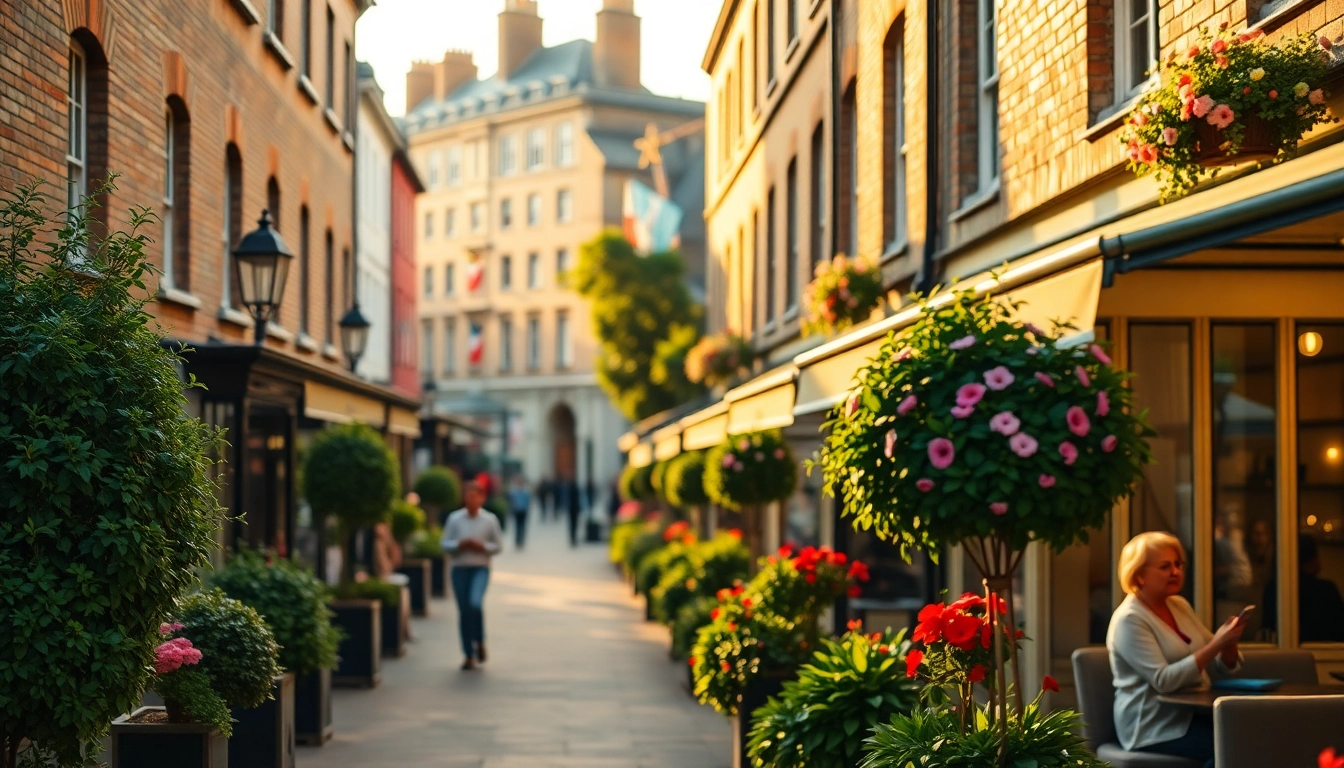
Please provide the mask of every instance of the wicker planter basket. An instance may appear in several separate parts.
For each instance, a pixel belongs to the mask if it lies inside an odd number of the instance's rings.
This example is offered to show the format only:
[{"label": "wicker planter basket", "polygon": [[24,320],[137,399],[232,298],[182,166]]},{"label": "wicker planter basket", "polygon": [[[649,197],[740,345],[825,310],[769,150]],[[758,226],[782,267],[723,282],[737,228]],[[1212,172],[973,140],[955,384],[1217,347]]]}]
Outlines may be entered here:
[{"label": "wicker planter basket", "polygon": [[1273,124],[1255,115],[1247,115],[1244,120],[1243,142],[1239,153],[1230,155],[1220,146],[1227,141],[1222,131],[1202,120],[1195,124],[1199,143],[1194,158],[1205,167],[1219,167],[1251,162],[1261,162],[1272,160],[1277,154],[1277,132]]}]

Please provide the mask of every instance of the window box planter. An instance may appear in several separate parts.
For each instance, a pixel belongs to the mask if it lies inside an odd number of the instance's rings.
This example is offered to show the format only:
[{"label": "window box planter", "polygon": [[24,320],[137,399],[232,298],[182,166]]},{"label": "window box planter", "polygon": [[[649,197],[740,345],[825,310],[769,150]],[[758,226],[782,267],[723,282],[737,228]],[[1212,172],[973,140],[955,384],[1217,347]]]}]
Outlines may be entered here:
[{"label": "window box planter", "polygon": [[1263,162],[1273,160],[1278,152],[1277,145],[1278,133],[1272,124],[1255,114],[1244,117],[1244,133],[1240,150],[1234,154],[1230,154],[1220,146],[1226,142],[1221,131],[1206,122],[1194,123],[1198,145],[1195,152],[1195,160],[1207,168],[1213,168],[1251,162]]},{"label": "window box planter", "polygon": [[296,736],[296,676],[287,672],[274,678],[272,697],[254,709],[233,709],[231,714],[235,722],[228,757],[229,768],[294,768]]},{"label": "window box planter", "polygon": [[334,730],[332,712],[332,670],[324,669],[306,675],[297,679],[295,685],[295,727],[297,743],[308,746],[320,746],[331,738]]},{"label": "window box planter", "polygon": [[429,612],[429,601],[432,589],[431,580],[431,559],[410,558],[403,561],[397,572],[407,576],[410,582],[409,587],[409,593],[411,613],[415,616],[427,616]]},{"label": "window box planter", "polygon": [[403,586],[400,590],[400,598],[396,609],[386,609],[381,612],[381,652],[383,656],[391,658],[399,658],[405,655],[407,648],[409,620],[411,607],[410,602],[410,588]]},{"label": "window box planter", "polygon": [[129,715],[124,715],[114,720],[110,728],[108,753],[111,768],[162,768],[167,765],[176,768],[227,768],[229,764],[229,740],[211,726],[191,723],[141,723],[132,721],[148,713],[165,711],[164,707],[148,706],[139,708]]},{"label": "window box planter", "polygon": [[382,653],[383,623],[382,616],[386,613],[378,600],[349,599],[345,600],[334,600],[329,604],[334,614],[333,623],[339,626],[344,634],[338,653],[339,659],[337,667],[332,673],[332,685],[347,687],[376,687],[380,681],[380,660]]}]

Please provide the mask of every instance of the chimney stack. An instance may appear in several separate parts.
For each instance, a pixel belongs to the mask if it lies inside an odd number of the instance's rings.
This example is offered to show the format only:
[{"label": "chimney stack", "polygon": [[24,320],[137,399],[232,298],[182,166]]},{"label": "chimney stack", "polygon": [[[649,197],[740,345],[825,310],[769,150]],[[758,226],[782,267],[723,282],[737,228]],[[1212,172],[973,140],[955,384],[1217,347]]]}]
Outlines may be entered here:
[{"label": "chimney stack", "polygon": [[445,52],[444,57],[438,71],[435,83],[435,94],[437,99],[441,100],[447,98],[463,84],[477,79],[478,71],[471,52],[458,50],[450,50]]},{"label": "chimney stack", "polygon": [[505,0],[505,9],[499,16],[499,58],[498,75],[501,80],[506,80],[516,73],[529,56],[542,46],[542,19],[538,16],[537,0]]},{"label": "chimney stack", "polygon": [[412,111],[421,103],[434,95],[437,65],[432,62],[414,61],[406,75],[406,99],[405,108],[408,113]]},{"label": "chimney stack", "polygon": [[594,75],[598,85],[618,88],[637,89],[641,88],[640,64],[641,42],[641,20],[634,12],[634,0],[604,0],[602,10],[597,13],[597,34],[593,54]]}]

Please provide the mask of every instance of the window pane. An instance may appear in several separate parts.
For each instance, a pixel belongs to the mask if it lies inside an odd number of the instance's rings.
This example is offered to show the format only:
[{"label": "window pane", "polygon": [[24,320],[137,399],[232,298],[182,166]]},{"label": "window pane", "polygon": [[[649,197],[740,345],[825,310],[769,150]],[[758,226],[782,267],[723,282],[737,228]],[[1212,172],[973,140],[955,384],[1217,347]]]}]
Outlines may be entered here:
[{"label": "window pane", "polygon": [[[1214,325],[1212,332],[1212,367],[1214,559],[1213,566],[1215,627],[1250,603],[1264,607],[1265,588],[1272,583],[1277,519],[1276,474],[1276,401],[1275,328],[1272,324],[1238,325]],[[1261,609],[1251,613],[1242,639],[1273,641],[1274,618]]]},{"label": "window pane", "polygon": [[1344,582],[1344,324],[1298,326],[1297,372],[1298,484],[1298,576],[1299,642],[1344,642],[1344,606],[1338,585]]},{"label": "window pane", "polygon": [[1129,86],[1132,88],[1144,81],[1146,72],[1153,57],[1149,49],[1149,24],[1147,18],[1140,19],[1136,17],[1129,31],[1130,40],[1129,71],[1127,75],[1129,79]]},{"label": "window pane", "polygon": [[[1178,537],[1187,550],[1187,575],[1194,572],[1191,335],[1190,326],[1183,324],[1130,324],[1130,369],[1134,375],[1132,382],[1135,410],[1148,412],[1148,422],[1157,434],[1149,439],[1153,462],[1145,466],[1142,480],[1135,486],[1130,505],[1130,536],[1147,531],[1166,531]],[[1187,578],[1182,595],[1193,601],[1193,578]]]}]

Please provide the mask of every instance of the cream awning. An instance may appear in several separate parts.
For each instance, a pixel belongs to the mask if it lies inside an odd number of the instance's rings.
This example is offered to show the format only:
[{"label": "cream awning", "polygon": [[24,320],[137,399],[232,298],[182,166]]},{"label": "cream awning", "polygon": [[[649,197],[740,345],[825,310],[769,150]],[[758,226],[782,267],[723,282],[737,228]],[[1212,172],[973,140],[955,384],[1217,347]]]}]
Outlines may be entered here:
[{"label": "cream awning", "polygon": [[653,456],[655,460],[664,461],[675,457],[681,453],[682,447],[682,429],[680,423],[676,422],[653,432],[651,436],[653,447]]},{"label": "cream awning", "polygon": [[728,392],[724,398],[728,404],[727,433],[738,434],[776,428],[787,427],[793,423],[793,411],[795,404],[795,380],[798,370],[796,366],[789,364],[766,373]]},{"label": "cream awning", "polygon": [[370,397],[309,380],[304,382],[304,413],[307,418],[335,423],[359,422],[381,429],[386,425],[386,410],[383,402]]},{"label": "cream awning", "polygon": [[720,444],[727,438],[728,414],[728,402],[722,401],[683,418],[680,422],[682,429],[682,450],[704,450]]},{"label": "cream awning", "polygon": [[647,466],[654,461],[653,448],[650,442],[642,441],[628,452],[628,461],[630,465],[638,468]]},{"label": "cream awning", "polygon": [[387,426],[390,433],[418,439],[421,435],[419,414],[415,411],[391,406],[389,410],[389,422]]}]

